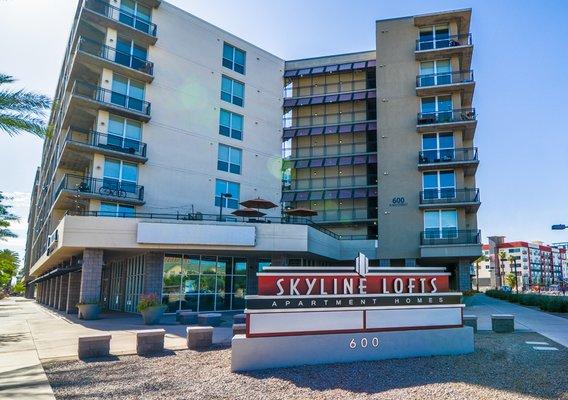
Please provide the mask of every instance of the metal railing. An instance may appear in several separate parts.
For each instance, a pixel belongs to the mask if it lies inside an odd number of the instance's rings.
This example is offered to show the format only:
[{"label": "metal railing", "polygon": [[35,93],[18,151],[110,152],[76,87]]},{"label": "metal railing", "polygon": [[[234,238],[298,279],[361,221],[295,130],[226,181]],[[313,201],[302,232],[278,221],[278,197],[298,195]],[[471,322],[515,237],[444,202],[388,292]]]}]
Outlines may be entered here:
[{"label": "metal railing", "polygon": [[99,195],[106,197],[112,197],[118,201],[123,200],[137,200],[142,201],[144,197],[144,187],[131,182],[121,181],[115,179],[107,178],[100,179],[87,176],[82,176],[70,174],[66,174],[62,179],[57,188],[54,198],[56,198],[62,190],[72,190],[78,193]]},{"label": "metal railing", "polygon": [[376,120],[376,112],[372,111],[357,111],[355,112],[349,112],[329,114],[323,113],[320,115],[299,116],[295,115],[283,118],[283,124],[284,128],[301,127],[332,125],[360,122],[372,121]]},{"label": "metal railing", "polygon": [[118,50],[114,48],[84,37],[79,37],[78,49],[89,54],[102,58],[150,75],[153,75],[153,63],[144,59],[135,56]]},{"label": "metal railing", "polygon": [[481,234],[480,230],[460,230],[456,228],[445,228],[439,229],[427,229],[420,233],[420,239],[421,245],[440,245],[440,246],[456,244],[480,244]]},{"label": "metal railing", "polygon": [[420,165],[441,163],[457,162],[472,161],[478,161],[478,149],[475,147],[473,148],[438,149],[420,151],[418,157],[418,162]]},{"label": "metal railing", "polygon": [[133,14],[129,12],[113,6],[106,1],[102,0],[86,0],[85,5],[86,8],[94,12],[132,27],[137,30],[154,37],[157,37],[157,26],[149,21]]},{"label": "metal railing", "polygon": [[284,98],[304,97],[308,96],[332,94],[347,92],[362,91],[367,90],[376,89],[376,84],[375,80],[370,80],[365,79],[361,80],[355,80],[351,81],[317,84],[299,86],[295,85],[291,85],[285,88],[283,92]]},{"label": "metal railing", "polygon": [[132,97],[85,82],[79,81],[75,81],[72,89],[72,93],[79,96],[120,107],[147,115],[150,115],[151,106],[149,102],[136,98]]},{"label": "metal railing", "polygon": [[146,153],[147,144],[138,140],[126,138],[118,135],[106,134],[92,130],[84,130],[72,127],[70,127],[65,136],[65,141],[77,143],[86,144],[100,148],[145,157]]},{"label": "metal railing", "polygon": [[318,215],[312,217],[313,222],[339,222],[362,221],[368,220],[377,219],[377,210],[366,208],[349,208],[347,209],[323,210],[317,210]]},{"label": "metal railing", "polygon": [[472,39],[471,32],[467,34],[451,35],[445,35],[429,39],[422,38],[416,39],[416,51],[439,49],[451,47],[463,46],[472,44]]},{"label": "metal railing", "polygon": [[356,143],[345,143],[329,145],[327,144],[289,148],[283,148],[282,155],[284,159],[308,158],[311,157],[322,157],[337,156],[361,154],[372,152],[376,152],[376,143],[364,142],[360,142]]},{"label": "metal railing", "polygon": [[420,192],[420,204],[426,205],[431,204],[444,204],[467,203],[475,203],[480,201],[479,188],[467,189],[442,188],[440,189],[427,189]]},{"label": "metal railing", "polygon": [[473,70],[469,70],[467,71],[459,71],[439,73],[432,74],[418,75],[416,78],[416,87],[427,87],[452,84],[467,83],[474,81]]},{"label": "metal railing", "polygon": [[118,212],[114,213],[95,211],[80,211],[68,210],[65,215],[78,216],[109,217],[122,218],[133,218],[163,220],[194,221],[207,221],[229,223],[272,223],[302,225],[306,225],[311,227],[336,239],[343,240],[355,240],[376,239],[376,236],[368,235],[341,235],[331,231],[315,223],[311,220],[307,218],[287,216],[277,217],[262,217],[256,218],[242,217],[238,217],[231,215],[225,215],[221,217],[217,214],[205,214],[197,212],[193,213],[150,213],[128,212]]},{"label": "metal railing", "polygon": [[377,184],[377,176],[374,177],[366,175],[353,175],[349,176],[344,176],[303,179],[294,179],[290,181],[283,181],[283,190],[298,190],[329,189],[335,189],[355,187],[373,186]]},{"label": "metal railing", "polygon": [[417,118],[417,124],[420,125],[457,122],[474,121],[476,120],[476,115],[475,108],[464,108],[460,109],[432,112],[424,112],[418,113]]}]

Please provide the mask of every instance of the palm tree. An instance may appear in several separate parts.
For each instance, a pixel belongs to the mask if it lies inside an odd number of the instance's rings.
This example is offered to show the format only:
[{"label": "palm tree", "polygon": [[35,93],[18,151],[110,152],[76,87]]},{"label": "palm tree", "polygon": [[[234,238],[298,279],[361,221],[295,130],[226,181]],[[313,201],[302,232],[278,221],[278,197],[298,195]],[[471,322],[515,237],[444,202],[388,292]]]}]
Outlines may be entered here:
[{"label": "palm tree", "polygon": [[507,253],[503,251],[500,251],[498,255],[499,259],[500,262],[498,263],[499,267],[499,282],[498,286],[500,287],[503,285],[505,272],[505,261],[507,261]]},{"label": "palm tree", "polygon": [[16,80],[11,76],[0,73],[0,130],[11,136],[17,135],[22,132],[27,132],[42,137],[49,132],[44,120],[46,110],[50,107],[51,102],[49,98],[43,95],[23,90],[19,90],[15,91],[2,88],[2,85],[13,83]]},{"label": "palm tree", "polygon": [[476,289],[479,293],[479,273],[480,265],[478,265],[482,262],[485,262],[489,260],[488,256],[482,255],[474,261],[476,266]]}]

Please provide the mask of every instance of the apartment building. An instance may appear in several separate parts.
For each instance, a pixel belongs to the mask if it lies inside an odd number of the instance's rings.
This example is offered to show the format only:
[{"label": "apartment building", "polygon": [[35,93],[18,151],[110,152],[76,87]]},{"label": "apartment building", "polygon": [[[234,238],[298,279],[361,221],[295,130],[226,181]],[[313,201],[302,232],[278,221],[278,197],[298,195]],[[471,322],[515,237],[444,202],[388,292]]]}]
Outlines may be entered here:
[{"label": "apartment building", "polygon": [[[568,277],[565,273],[568,266],[568,262],[565,248],[554,244],[546,245],[541,242],[525,242],[521,241],[508,242],[502,241],[492,251],[489,244],[483,244],[483,258],[473,264],[478,274],[474,280],[474,287],[479,279],[479,287],[485,289],[497,286],[491,284],[492,275],[500,273],[502,280],[508,274],[512,273],[518,275],[519,290],[529,290],[537,286],[546,287],[556,284],[562,284]],[[503,280],[502,285],[508,284]]]},{"label": "apartment building", "polygon": [[25,265],[30,289],[40,302],[74,313],[78,301],[98,301],[111,310],[134,312],[140,295],[148,292],[160,295],[169,312],[184,309],[221,311],[244,308],[244,294],[256,292],[255,273],[268,265],[349,265],[360,251],[367,255],[376,266],[447,266],[453,273],[453,288],[468,288],[470,263],[481,254],[475,214],[480,204],[475,179],[478,152],[473,146],[475,114],[471,106],[474,82],[470,69],[472,46],[469,31],[470,9],[377,22],[377,50],[291,61],[285,61],[166,2],[157,0],[80,0],[60,76],[50,121],[54,134],[46,140],[32,195]]}]

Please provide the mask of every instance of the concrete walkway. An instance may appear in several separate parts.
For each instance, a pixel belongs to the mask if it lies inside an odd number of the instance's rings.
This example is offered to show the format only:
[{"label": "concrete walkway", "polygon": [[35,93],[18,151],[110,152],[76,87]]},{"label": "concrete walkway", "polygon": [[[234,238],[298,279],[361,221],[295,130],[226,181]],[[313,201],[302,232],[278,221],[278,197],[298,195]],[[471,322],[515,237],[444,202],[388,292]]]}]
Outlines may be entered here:
[{"label": "concrete walkway", "polygon": [[480,294],[466,300],[467,306],[464,311],[464,314],[478,315],[478,328],[481,330],[491,330],[491,314],[513,314],[515,317],[515,329],[534,331],[568,348],[568,319],[560,317],[505,301],[499,300]]}]

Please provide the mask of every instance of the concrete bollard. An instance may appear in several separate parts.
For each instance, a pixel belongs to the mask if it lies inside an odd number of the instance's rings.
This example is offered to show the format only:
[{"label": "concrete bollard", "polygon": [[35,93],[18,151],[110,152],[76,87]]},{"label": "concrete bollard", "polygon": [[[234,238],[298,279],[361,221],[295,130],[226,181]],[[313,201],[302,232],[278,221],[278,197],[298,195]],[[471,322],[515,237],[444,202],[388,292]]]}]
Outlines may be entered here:
[{"label": "concrete bollard", "polygon": [[235,314],[233,318],[233,323],[236,324],[244,324],[246,321],[246,314]]},{"label": "concrete bollard", "polygon": [[187,347],[194,350],[201,349],[209,348],[212,344],[213,334],[213,327],[209,326],[197,326],[193,327],[186,327],[187,339]]},{"label": "concrete bollard", "polygon": [[82,336],[78,338],[78,359],[86,359],[96,357],[105,357],[109,356],[110,352],[110,346],[111,334],[107,335],[102,335]]},{"label": "concrete bollard", "polygon": [[239,334],[246,334],[246,324],[242,323],[244,324],[233,324],[233,336]]},{"label": "concrete bollard", "polygon": [[164,351],[164,345],[165,329],[151,329],[149,330],[142,330],[136,332],[136,351],[138,355],[144,355],[160,353]]},{"label": "concrete bollard", "polygon": [[219,326],[221,323],[221,314],[219,313],[205,313],[203,314],[199,314],[198,317],[198,324],[201,326]]},{"label": "concrete bollard", "polygon": [[178,322],[183,325],[197,324],[198,322],[198,313],[196,312],[185,311],[180,313]]},{"label": "concrete bollard", "polygon": [[474,315],[464,315],[463,318],[463,325],[466,326],[471,326],[473,329],[475,334],[477,332],[478,328],[478,317]]},{"label": "concrete bollard", "polygon": [[492,330],[497,333],[509,333],[514,332],[514,316],[509,314],[491,314],[492,324]]}]

